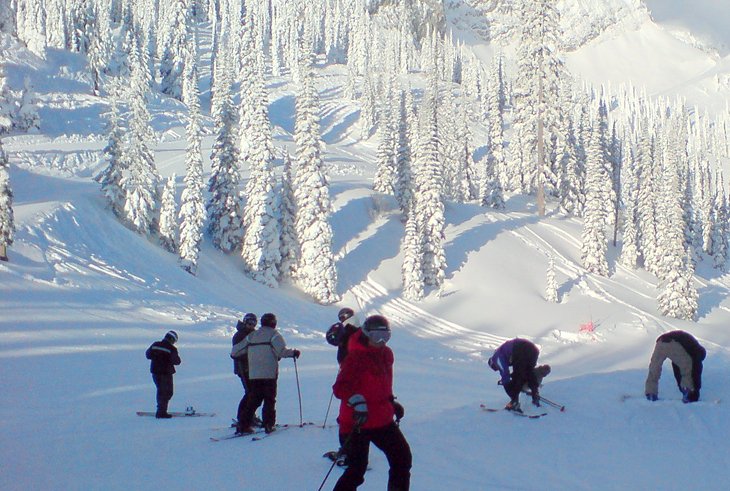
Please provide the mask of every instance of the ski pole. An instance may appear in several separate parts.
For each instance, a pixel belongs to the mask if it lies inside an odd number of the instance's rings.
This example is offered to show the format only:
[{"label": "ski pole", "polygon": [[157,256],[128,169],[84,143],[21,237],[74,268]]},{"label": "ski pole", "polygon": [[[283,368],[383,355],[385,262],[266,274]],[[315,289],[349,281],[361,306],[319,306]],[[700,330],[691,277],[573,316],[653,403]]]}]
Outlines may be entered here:
[{"label": "ski pole", "polygon": [[324,420],[323,426],[322,427],[323,429],[326,428],[326,421],[327,421],[330,410],[334,395],[333,391],[332,393],[328,404],[328,406]]},{"label": "ski pole", "polygon": [[554,402],[547,399],[541,396],[539,396],[540,400],[541,401],[553,407],[558,409],[562,412],[566,411],[565,410],[565,406]]},{"label": "ski pole", "polygon": [[354,430],[350,433],[340,449],[338,450],[337,455],[330,468],[317,491],[321,491],[338,460],[342,453],[348,446],[354,434],[360,430],[360,426],[359,424],[355,426]]},{"label": "ski pole", "polygon": [[300,425],[298,426],[302,427],[304,426],[303,422],[302,407],[302,403],[300,387],[298,372],[297,365],[296,357],[293,358],[294,362],[295,372],[296,378],[298,397],[299,403]]}]

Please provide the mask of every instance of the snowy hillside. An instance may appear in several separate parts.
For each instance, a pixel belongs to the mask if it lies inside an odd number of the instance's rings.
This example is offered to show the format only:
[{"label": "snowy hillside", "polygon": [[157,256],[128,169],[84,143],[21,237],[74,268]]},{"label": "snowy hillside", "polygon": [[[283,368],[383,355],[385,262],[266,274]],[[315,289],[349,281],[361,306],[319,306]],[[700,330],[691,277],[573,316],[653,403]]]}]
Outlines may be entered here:
[{"label": "snowy hillside", "polygon": [[[336,404],[327,410],[337,366],[334,349],[323,336],[341,306],[352,306],[361,317],[378,312],[392,320],[396,394],[407,412],[400,426],[413,449],[412,490],[724,490],[730,480],[728,404],[730,400],[730,278],[706,260],[698,264],[693,281],[699,293],[698,321],[677,320],[659,314],[656,276],[618,264],[619,248],[608,245],[609,276],[587,273],[581,259],[583,219],[562,214],[555,199],[548,199],[546,217],[537,217],[534,196],[511,195],[502,211],[452,200],[445,206],[445,283],[418,302],[402,296],[403,220],[395,197],[373,192],[378,137],[363,137],[361,104],[346,98],[347,67],[319,60],[315,73],[332,206],[332,244],[341,302],[323,307],[292,285],[269,288],[245,275],[239,254],[225,255],[204,239],[196,277],[181,269],[178,257],[122,225],[112,213],[94,178],[103,168],[109,95],[92,96],[84,55],[50,48],[43,59],[3,37],[2,54],[10,84],[20,88],[28,75],[39,97],[40,129],[3,135],[2,144],[9,156],[16,231],[8,262],[0,262],[0,490],[157,490],[161,489],[274,491],[318,488],[331,464],[320,455],[337,447]],[[613,27],[567,56],[569,67],[595,84],[631,82],[655,95],[683,95],[706,111],[721,111],[730,92],[723,60],[680,41],[643,16],[629,28]],[[226,435],[242,392],[228,353],[235,323],[246,312],[276,312],[286,344],[303,352],[297,363],[282,359],[277,402],[277,422],[294,426],[258,442],[245,438],[212,443],[210,437]],[[553,367],[541,394],[567,407],[565,413],[544,406],[547,416],[534,420],[480,410],[479,404],[500,409],[508,400],[485,361],[502,341],[519,335],[540,345],[540,361]],[[701,402],[683,405],[668,365],[660,382],[660,402],[648,402],[642,392],[655,337],[674,328],[692,332],[707,349]],[[153,159],[163,179],[176,173],[176,197],[185,188],[187,111],[181,102],[155,92],[150,101],[151,125],[158,139]],[[192,406],[215,417],[163,419],[137,417],[135,411],[154,410],[154,390],[144,350],[171,328],[179,333],[180,364],[171,411]],[[266,79],[276,154],[275,168],[280,174],[284,148],[294,152],[296,82],[286,73]],[[209,108],[211,34],[204,23],[200,33],[204,176],[209,178],[215,134]],[[388,463],[374,447],[363,490],[386,489]],[[476,53],[490,53],[494,47],[476,39],[471,28],[449,17],[457,27],[456,36],[474,43]],[[554,258],[559,302],[545,301],[549,256]],[[656,22],[668,22],[678,10],[659,10],[659,2],[646,2]],[[639,2],[605,0],[602,5],[641,10]],[[426,83],[420,73],[407,80],[420,90]],[[578,17],[592,2],[571,2]],[[323,489],[331,489],[342,470],[336,468]],[[478,138],[484,138],[484,128],[474,127]]]}]

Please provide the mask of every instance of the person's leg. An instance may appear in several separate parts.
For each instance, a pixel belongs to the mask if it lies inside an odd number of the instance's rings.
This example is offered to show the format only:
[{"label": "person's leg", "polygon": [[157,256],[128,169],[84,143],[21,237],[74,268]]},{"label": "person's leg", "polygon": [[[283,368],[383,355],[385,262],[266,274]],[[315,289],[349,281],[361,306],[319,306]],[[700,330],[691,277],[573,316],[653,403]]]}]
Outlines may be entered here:
[{"label": "person's leg", "polygon": [[246,399],[241,417],[238,422],[238,430],[250,430],[254,413],[264,399],[264,384],[262,384],[263,380],[253,379],[255,380],[250,380],[249,386],[250,390]]},{"label": "person's leg", "polygon": [[389,463],[390,468],[389,472],[388,491],[408,491],[410,486],[410,472],[412,465],[412,456],[410,448],[404,436],[397,425],[394,423],[381,430],[374,431],[371,440],[376,447],[383,451]]},{"label": "person's leg", "polygon": [[346,450],[349,464],[333,489],[333,491],[355,491],[364,481],[364,477],[368,463],[370,438],[368,430],[362,430],[359,432],[352,432],[346,446]]},{"label": "person's leg", "polygon": [[654,350],[650,361],[648,374],[645,383],[645,394],[654,396],[658,395],[658,386],[661,375],[663,362],[667,358],[666,347],[669,343],[666,343],[660,340],[656,342]]},{"label": "person's leg", "polygon": [[[274,427],[276,423],[276,412],[277,380],[275,379],[262,380],[263,403],[262,416],[263,423],[265,428],[270,429]],[[252,413],[250,417],[254,417]]]}]

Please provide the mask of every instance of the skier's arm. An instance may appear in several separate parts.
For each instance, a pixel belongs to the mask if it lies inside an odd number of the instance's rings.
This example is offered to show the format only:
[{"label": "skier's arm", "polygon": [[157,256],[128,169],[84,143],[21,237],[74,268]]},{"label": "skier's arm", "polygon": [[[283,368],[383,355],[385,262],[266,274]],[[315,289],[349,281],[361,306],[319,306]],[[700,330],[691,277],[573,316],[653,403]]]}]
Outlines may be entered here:
[{"label": "skier's arm", "polygon": [[243,340],[233,346],[231,352],[231,357],[236,358],[240,357],[246,354],[249,343],[250,343],[249,336],[246,336]]},{"label": "skier's arm", "polygon": [[271,339],[271,344],[275,354],[279,359],[284,358],[293,358],[295,350],[287,348],[285,341],[283,337],[280,333],[276,332]]},{"label": "skier's arm", "polygon": [[181,364],[181,360],[178,353],[177,349],[173,349],[170,356],[170,360],[173,365],[179,365]]},{"label": "skier's arm", "polygon": [[506,385],[510,381],[511,377],[510,374],[508,361],[501,355],[496,358],[496,362],[501,376],[502,385]]}]

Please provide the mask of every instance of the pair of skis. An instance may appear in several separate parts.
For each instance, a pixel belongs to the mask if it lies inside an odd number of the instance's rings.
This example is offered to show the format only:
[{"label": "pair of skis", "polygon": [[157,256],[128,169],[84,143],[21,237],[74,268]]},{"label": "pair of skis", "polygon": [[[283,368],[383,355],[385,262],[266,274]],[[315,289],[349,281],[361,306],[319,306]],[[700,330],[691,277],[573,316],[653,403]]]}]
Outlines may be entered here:
[{"label": "pair of skis", "polygon": [[291,428],[298,427],[314,426],[314,422],[305,422],[300,425],[292,425],[290,424],[276,425],[275,430],[267,434],[263,428],[257,428],[253,433],[237,433],[216,437],[210,437],[211,441],[215,442],[234,439],[244,437],[251,437],[251,441],[259,441]]},{"label": "pair of skis", "polygon": [[[530,414],[526,413],[521,410],[513,410],[506,408],[501,409],[491,408],[483,404],[480,405],[482,410],[489,412],[498,412],[503,410],[508,411],[517,416],[524,417],[530,419],[538,419],[547,415],[549,413],[545,412],[534,414]],[[554,402],[547,399],[539,395],[540,402],[560,410],[561,412],[565,412],[565,406]]]}]

